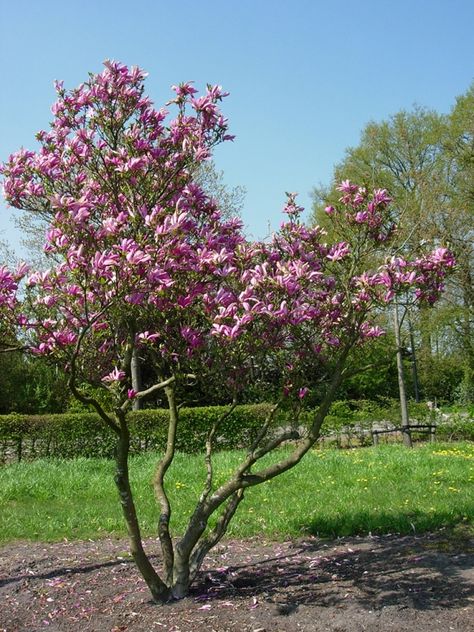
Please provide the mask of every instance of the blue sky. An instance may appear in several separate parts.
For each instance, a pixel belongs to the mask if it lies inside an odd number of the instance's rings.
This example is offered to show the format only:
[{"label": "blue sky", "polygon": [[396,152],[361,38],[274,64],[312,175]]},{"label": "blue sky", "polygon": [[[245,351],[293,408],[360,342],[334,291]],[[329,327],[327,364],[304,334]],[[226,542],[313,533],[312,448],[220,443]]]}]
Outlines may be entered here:
[{"label": "blue sky", "polygon": [[[105,57],[141,67],[148,71],[147,92],[159,107],[169,98],[171,84],[194,79],[198,88],[216,82],[232,93],[222,106],[237,140],[217,149],[215,159],[229,185],[244,185],[247,191],[243,220],[251,237],[262,238],[280,224],[285,191],[299,191],[301,203],[309,209],[312,186],[330,181],[333,165],[343,157],[345,147],[357,144],[361,130],[369,120],[381,120],[402,109],[418,104],[448,113],[458,96],[466,91],[474,78],[473,0],[326,0],[182,0],[176,2],[157,0],[114,1],[0,0],[0,54],[2,61],[2,88],[0,92],[0,161],[21,146],[34,147],[34,132],[47,128],[54,96],[53,79],[63,79],[69,89],[86,79],[89,71],[98,72]],[[14,211],[0,205],[0,231],[16,247],[20,238],[9,219]]]}]

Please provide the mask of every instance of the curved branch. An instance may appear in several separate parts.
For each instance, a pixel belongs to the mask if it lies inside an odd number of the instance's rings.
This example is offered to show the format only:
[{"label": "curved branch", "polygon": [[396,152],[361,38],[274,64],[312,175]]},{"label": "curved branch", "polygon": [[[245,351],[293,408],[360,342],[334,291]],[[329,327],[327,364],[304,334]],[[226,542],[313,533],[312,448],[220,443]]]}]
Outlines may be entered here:
[{"label": "curved branch", "polygon": [[97,400],[94,398],[87,396],[80,392],[76,384],[76,361],[78,357],[83,339],[88,331],[90,326],[85,328],[84,328],[78,338],[74,352],[71,359],[70,368],[70,374],[68,384],[71,391],[76,399],[85,405],[89,405],[93,407],[105,423],[119,436],[121,432],[119,425],[114,421],[112,417],[107,414]]},{"label": "curved branch", "polygon": [[249,454],[252,454],[256,449],[265,436],[271,423],[272,422],[277,411],[281,405],[282,401],[281,398],[270,410],[259,433],[256,438],[249,450]]},{"label": "curved branch", "polygon": [[174,388],[172,384],[175,380],[170,378],[170,384],[164,387],[169,406],[169,420],[167,444],[165,453],[158,464],[153,481],[155,493],[156,497],[161,509],[158,526],[158,533],[162,551],[165,574],[167,584],[171,585],[173,579],[174,559],[174,550],[169,527],[171,515],[171,508],[168,496],[165,489],[164,483],[165,475],[171,464],[175,453],[176,437],[179,415],[175,399]]},{"label": "curved branch", "polygon": [[295,431],[286,431],[260,448],[247,456],[245,460],[236,470],[230,480],[225,483],[207,500],[205,512],[208,517],[238,489],[250,487],[262,483],[275,477],[290,469],[300,462],[304,455],[308,452],[318,439],[321,427],[337,392],[343,380],[343,369],[349,352],[353,345],[353,341],[349,341],[347,345],[343,350],[334,370],[333,378],[317,411],[312,424],[306,436],[292,452],[285,458],[253,474],[249,473],[253,465],[264,456],[281,445],[284,441],[299,438],[299,434]]},{"label": "curved branch", "polygon": [[198,506],[205,501],[212,489],[213,475],[212,450],[212,444],[215,434],[222,422],[230,416],[237,406],[236,400],[234,399],[233,403],[227,411],[221,415],[213,425],[208,434],[206,440],[206,448],[205,461],[207,474],[206,475],[206,480],[204,488],[198,502]]},{"label": "curved branch", "polygon": [[[151,395],[159,390],[164,389],[173,384],[176,380],[175,375],[161,382],[154,385],[143,391],[141,391],[135,394],[135,399],[143,399]],[[131,400],[127,400],[121,405],[121,410],[125,412],[131,404]]]},{"label": "curved branch", "polygon": [[220,541],[227,531],[228,526],[234,515],[240,503],[244,497],[244,490],[240,489],[231,496],[225,509],[219,518],[216,525],[210,534],[203,540],[200,543],[193,552],[190,561],[190,578],[192,582],[197,574],[207,553]]}]

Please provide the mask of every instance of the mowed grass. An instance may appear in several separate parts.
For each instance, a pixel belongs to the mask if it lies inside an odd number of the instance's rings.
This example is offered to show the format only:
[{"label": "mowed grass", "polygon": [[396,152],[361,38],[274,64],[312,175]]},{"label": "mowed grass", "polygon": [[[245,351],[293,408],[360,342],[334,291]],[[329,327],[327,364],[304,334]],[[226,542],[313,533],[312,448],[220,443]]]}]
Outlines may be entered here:
[{"label": "mowed grass", "polygon": [[[472,526],[474,521],[474,443],[424,444],[409,450],[400,445],[348,450],[313,450],[296,468],[269,482],[248,490],[227,535],[240,538],[255,536],[280,539],[311,533],[322,536],[338,536],[369,533],[412,533],[465,523]],[[43,460],[6,466],[0,469],[0,541],[30,540],[51,541],[65,539],[95,539],[108,535],[121,536],[126,533],[113,480],[114,462],[97,459],[77,459],[72,461]],[[173,507],[172,526],[174,535],[179,535],[183,530],[204,481],[203,457],[178,454],[167,478],[167,486]],[[155,534],[158,513],[153,494],[151,479],[158,455],[150,453],[131,458],[131,477],[144,536]],[[222,482],[238,463],[243,453],[226,452],[215,455],[216,479]]]}]

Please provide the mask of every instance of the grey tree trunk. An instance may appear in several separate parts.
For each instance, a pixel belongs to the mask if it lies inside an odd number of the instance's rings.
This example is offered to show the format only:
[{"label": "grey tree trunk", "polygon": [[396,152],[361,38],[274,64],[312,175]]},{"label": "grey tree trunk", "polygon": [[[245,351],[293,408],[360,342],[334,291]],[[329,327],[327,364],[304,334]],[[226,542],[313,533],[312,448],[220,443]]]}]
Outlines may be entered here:
[{"label": "grey tree trunk", "polygon": [[408,428],[409,424],[409,420],[404,372],[403,364],[401,340],[400,323],[398,308],[398,304],[395,302],[394,309],[394,327],[397,350],[396,356],[397,360],[397,369],[399,390],[400,406],[401,410],[403,442],[408,447],[412,447],[412,443],[410,433]]},{"label": "grey tree trunk", "polygon": [[409,330],[411,351],[412,363],[412,368],[414,384],[414,390],[415,400],[418,404],[420,401],[420,393],[418,371],[418,367],[413,328],[412,324],[411,319],[408,319],[408,326]]},{"label": "grey tree trunk", "polygon": [[128,462],[130,440],[129,433],[124,413],[119,410],[117,415],[120,427],[120,433],[118,439],[115,458],[116,462],[116,470],[114,479],[119,493],[122,511],[127,526],[132,556],[150,591],[154,600],[159,603],[164,603],[169,599],[170,593],[169,587],[165,584],[157,574],[143,548],[142,538],[130,484]]},{"label": "grey tree trunk", "polygon": [[[134,347],[132,354],[130,369],[131,370],[132,388],[137,392],[142,391],[141,369],[140,360],[137,348]],[[139,410],[141,407],[141,399],[135,398],[132,403],[132,410]]]}]

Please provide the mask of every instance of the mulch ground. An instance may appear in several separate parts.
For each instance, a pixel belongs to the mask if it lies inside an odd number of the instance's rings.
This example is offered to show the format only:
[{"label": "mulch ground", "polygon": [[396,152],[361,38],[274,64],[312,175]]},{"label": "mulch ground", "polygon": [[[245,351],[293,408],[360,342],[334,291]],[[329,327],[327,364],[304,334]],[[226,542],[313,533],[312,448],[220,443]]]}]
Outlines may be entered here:
[{"label": "mulch ground", "polygon": [[[39,543],[19,543],[0,549],[0,632],[66,631],[71,632],[190,632],[351,631],[472,631],[474,626],[474,543],[471,538],[440,531],[434,534],[349,538],[330,541],[311,538],[279,543],[256,539],[224,542],[212,552],[189,598],[159,607],[150,601],[147,589],[127,553],[127,541],[115,539],[47,544]],[[159,548],[155,540],[146,540],[147,550],[151,553]]]}]

